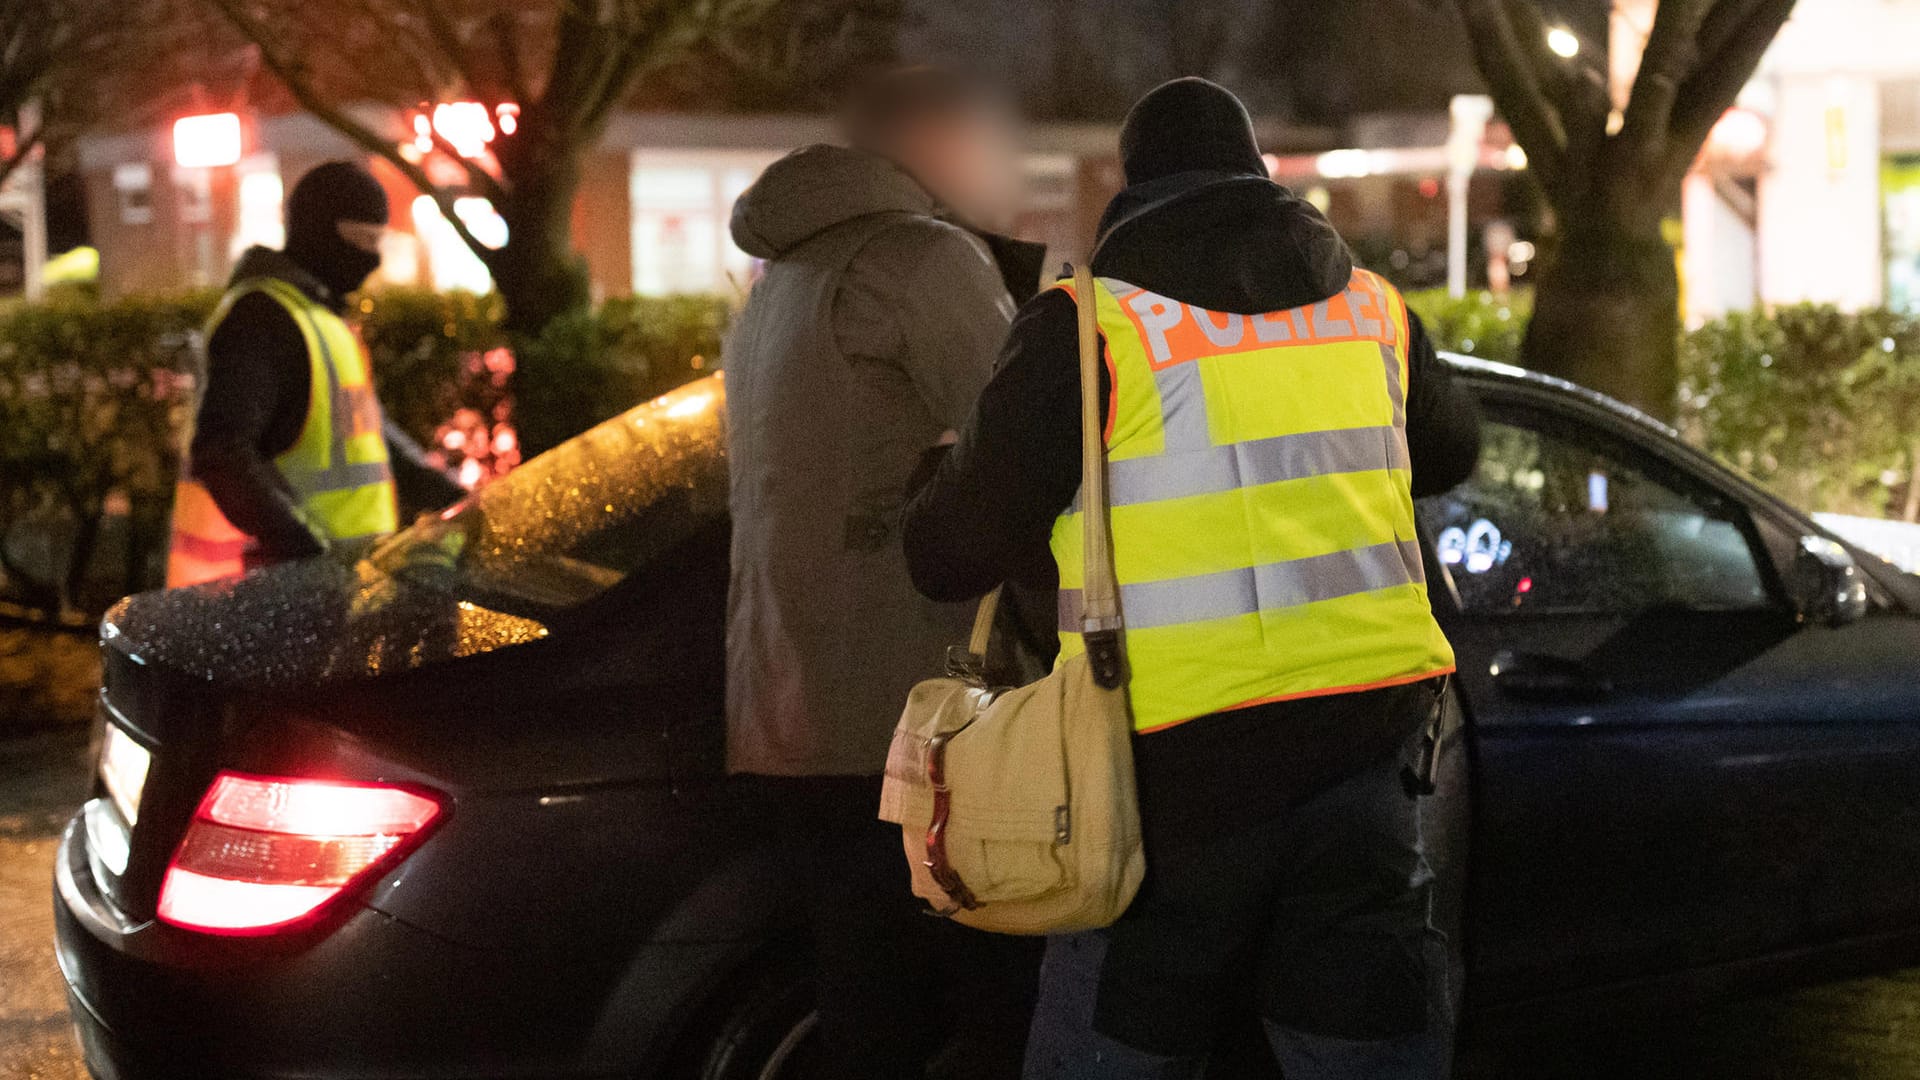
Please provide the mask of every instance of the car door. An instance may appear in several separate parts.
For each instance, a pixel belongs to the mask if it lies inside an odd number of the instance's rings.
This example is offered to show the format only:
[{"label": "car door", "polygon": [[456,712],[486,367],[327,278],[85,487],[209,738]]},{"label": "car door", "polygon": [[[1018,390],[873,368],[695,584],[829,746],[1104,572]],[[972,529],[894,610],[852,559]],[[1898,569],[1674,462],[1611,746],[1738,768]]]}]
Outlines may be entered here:
[{"label": "car door", "polygon": [[[1760,956],[1893,917],[1914,902],[1887,897],[1873,914],[1834,875],[1862,875],[1866,863],[1881,877],[1913,862],[1911,797],[1895,794],[1920,757],[1913,723],[1887,725],[1915,699],[1877,672],[1902,670],[1887,658],[1920,645],[1910,618],[1837,630],[1805,627],[1787,591],[1778,552],[1797,542],[1680,451],[1661,447],[1662,435],[1560,393],[1481,390],[1487,413],[1483,457],[1474,478],[1445,496],[1421,501],[1420,517],[1441,567],[1434,600],[1455,646],[1478,741],[1470,940],[1478,1001],[1527,997]],[[1872,682],[1886,691],[1846,696]]]}]

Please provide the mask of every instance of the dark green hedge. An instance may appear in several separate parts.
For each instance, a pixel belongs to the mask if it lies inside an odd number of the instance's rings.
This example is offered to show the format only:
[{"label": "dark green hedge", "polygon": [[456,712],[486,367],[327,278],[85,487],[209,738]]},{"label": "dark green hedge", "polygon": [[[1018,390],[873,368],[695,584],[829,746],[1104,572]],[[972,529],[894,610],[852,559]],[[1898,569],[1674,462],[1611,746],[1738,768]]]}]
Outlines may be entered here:
[{"label": "dark green hedge", "polygon": [[1419,315],[1436,347],[1494,361],[1519,364],[1521,340],[1532,308],[1530,290],[1519,290],[1502,299],[1482,290],[1458,299],[1450,297],[1445,290],[1424,290],[1407,294],[1408,306]]},{"label": "dark green hedge", "polygon": [[151,552],[164,534],[170,495],[197,374],[197,331],[215,299],[208,294],[128,301],[102,306],[78,299],[0,309],[0,567],[12,598],[41,610],[68,610],[84,602],[83,583],[106,536],[104,528],[110,509],[122,527],[114,539],[126,553],[107,588],[139,587],[154,579]]},{"label": "dark green hedge", "polygon": [[549,327],[538,341],[521,345],[515,414],[522,443],[530,454],[545,450],[641,401],[654,397],[711,371],[719,362],[721,340],[731,309],[726,301],[716,296],[692,295],[661,298],[625,297],[608,300],[592,313],[564,318]]},{"label": "dark green hedge", "polygon": [[[1686,438],[1748,473],[1795,504],[1810,509],[1912,520],[1920,513],[1920,488],[1914,481],[1920,466],[1920,318],[1884,309],[1846,313],[1830,306],[1795,305],[1764,312],[1734,313],[1682,335],[1676,425]],[[1409,294],[1409,302],[1426,323],[1438,347],[1517,364],[1531,297],[1521,291],[1504,301],[1479,292],[1457,300],[1433,291]]]},{"label": "dark green hedge", "polygon": [[1920,458],[1920,319],[1881,308],[1846,314],[1830,306],[1796,305],[1765,314],[1744,313],[1727,316],[1682,337],[1678,425],[1687,438],[1736,465],[1798,505],[1824,511],[1913,520],[1920,515],[1920,488],[1915,481]]},{"label": "dark green hedge", "polygon": [[[91,612],[121,593],[158,582],[172,487],[187,433],[199,370],[199,332],[218,297],[207,293],[98,302],[76,293],[45,304],[0,306],[0,574],[0,599],[47,611]],[[483,473],[504,468],[520,456],[511,427],[529,447],[546,447],[702,373],[715,365],[729,306],[712,297],[621,298],[555,326],[538,341],[522,343],[516,360],[501,330],[498,298],[389,289],[361,299],[355,318],[369,347],[380,395],[390,414],[423,444],[438,447],[454,466],[476,457]]]}]

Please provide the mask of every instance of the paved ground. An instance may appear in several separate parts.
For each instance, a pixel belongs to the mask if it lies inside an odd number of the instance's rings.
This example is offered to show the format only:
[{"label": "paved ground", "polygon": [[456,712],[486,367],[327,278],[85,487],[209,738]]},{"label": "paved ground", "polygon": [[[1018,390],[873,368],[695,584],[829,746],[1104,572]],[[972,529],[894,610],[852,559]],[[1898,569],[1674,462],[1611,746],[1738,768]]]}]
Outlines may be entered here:
[{"label": "paved ground", "polygon": [[[1475,1047],[1465,1074],[1472,1080],[1910,1080],[1920,1077],[1920,969],[1891,977],[1859,981],[1721,1007],[1659,1023],[1603,1028],[1581,1036],[1543,1035],[1524,1044]],[[0,1080],[86,1080],[67,1029],[60,982],[51,953],[50,866],[58,831],[84,793],[88,766],[84,737],[69,730],[0,742]]]},{"label": "paved ground", "polygon": [[68,730],[0,742],[0,1080],[82,1080],[85,1076],[67,1024],[61,982],[52,954],[51,865],[58,834],[70,812],[85,795],[87,760],[85,735]]}]

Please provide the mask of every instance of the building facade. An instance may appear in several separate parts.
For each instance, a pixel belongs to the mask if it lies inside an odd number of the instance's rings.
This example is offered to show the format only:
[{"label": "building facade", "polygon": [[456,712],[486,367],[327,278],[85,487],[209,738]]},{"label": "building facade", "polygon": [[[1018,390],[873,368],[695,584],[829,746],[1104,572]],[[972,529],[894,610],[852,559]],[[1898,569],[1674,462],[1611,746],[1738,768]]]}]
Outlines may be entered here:
[{"label": "building facade", "polygon": [[[381,278],[386,284],[487,291],[491,278],[429,197],[383,160],[368,155],[318,120],[296,114],[252,120],[245,151],[233,165],[183,168],[169,128],[89,138],[79,148],[91,234],[100,252],[100,286],[108,296],[221,285],[241,251],[254,244],[276,246],[285,240],[281,209],[286,192],[307,169],[340,157],[364,160],[388,188],[394,216]],[[754,261],[731,243],[728,225],[733,202],[767,165],[794,148],[836,138],[830,118],[799,115],[741,116],[631,113],[615,117],[585,165],[574,212],[574,242],[587,264],[595,296],[743,291]],[[1120,185],[1114,125],[1066,124],[1030,128],[1026,159],[1026,205],[1016,231],[1053,249],[1053,261],[1084,256],[1101,211]],[[505,226],[483,198],[457,198],[454,209],[482,243],[504,242]],[[1328,141],[1324,133],[1261,123],[1262,141],[1277,148],[1311,150]],[[397,117],[368,110],[361,118],[376,129],[404,130]]]}]

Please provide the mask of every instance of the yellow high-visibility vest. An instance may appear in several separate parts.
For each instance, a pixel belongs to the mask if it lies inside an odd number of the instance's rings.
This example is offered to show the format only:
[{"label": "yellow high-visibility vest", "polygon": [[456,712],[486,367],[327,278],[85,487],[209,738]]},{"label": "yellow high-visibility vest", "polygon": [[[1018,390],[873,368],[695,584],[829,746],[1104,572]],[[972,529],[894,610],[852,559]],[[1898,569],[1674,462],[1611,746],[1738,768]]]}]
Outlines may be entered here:
[{"label": "yellow high-visibility vest", "polygon": [[[1343,294],[1293,310],[1254,315],[1210,312],[1114,279],[1097,280],[1097,312],[1112,383],[1106,438],[1113,540],[1136,729],[1145,733],[1235,707],[1412,682],[1452,671],[1454,654],[1430,611],[1414,517],[1405,426],[1409,336],[1404,301],[1393,287],[1372,273],[1357,270]],[[1079,499],[1054,525],[1051,546],[1059,570],[1062,660],[1083,650],[1080,592],[1084,579]]]},{"label": "yellow high-visibility vest", "polygon": [[[383,428],[383,416],[370,379],[370,364],[363,343],[339,316],[286,281],[263,277],[239,283],[225,295],[206,328],[209,337],[241,296],[258,290],[285,306],[305,340],[309,359],[310,383],[307,414],[297,440],[273,460],[304,517],[334,541],[362,540],[392,533],[399,523],[396,494]],[[167,579],[170,588],[241,574],[251,539],[228,521],[204,486],[185,474],[176,486]]]}]

